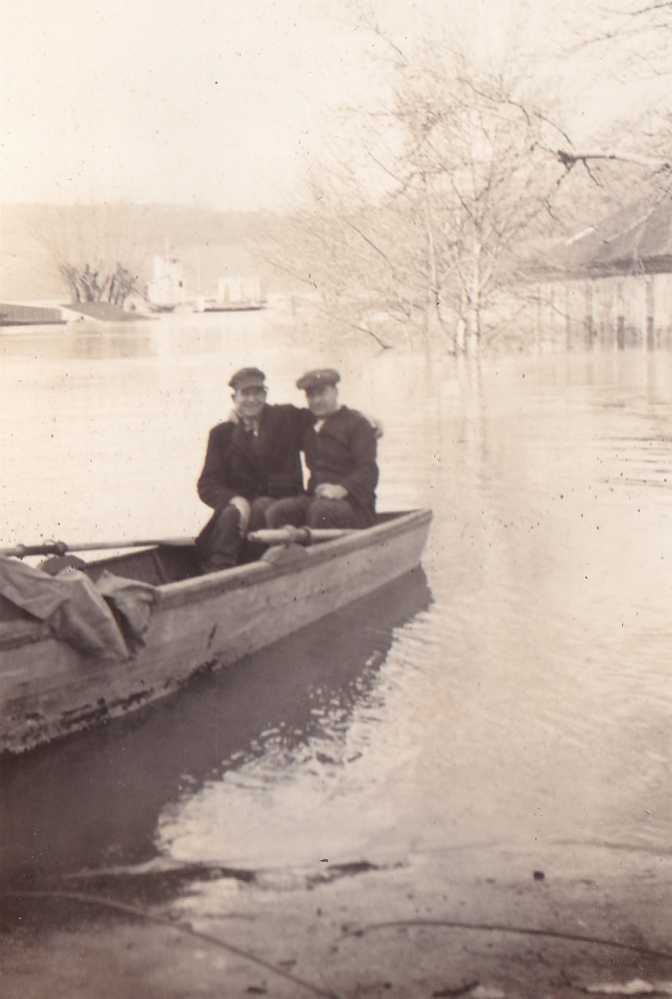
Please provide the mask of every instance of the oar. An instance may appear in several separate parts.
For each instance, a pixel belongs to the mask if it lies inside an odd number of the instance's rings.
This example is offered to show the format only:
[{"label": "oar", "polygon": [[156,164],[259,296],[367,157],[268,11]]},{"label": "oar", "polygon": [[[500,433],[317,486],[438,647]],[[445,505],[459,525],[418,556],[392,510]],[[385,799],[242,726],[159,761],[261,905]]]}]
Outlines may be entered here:
[{"label": "oar", "polygon": [[[98,551],[145,547],[168,546],[175,546],[179,547],[190,546],[194,543],[194,537],[169,538],[83,542],[69,542],[55,541],[37,545],[31,544],[0,548],[0,556],[21,558],[33,555],[63,555],[68,552]],[[275,545],[295,543],[309,544],[314,541],[333,540],[352,533],[352,529],[298,528],[288,526],[278,529],[261,530],[247,534],[250,540],[268,545]]]},{"label": "oar", "polygon": [[307,544],[316,541],[322,541],[333,540],[353,533],[355,529],[334,529],[285,526],[277,529],[263,529],[247,534],[248,540],[268,545],[284,545],[292,543]]},{"label": "oar", "polygon": [[39,545],[18,545],[11,547],[0,548],[0,556],[13,556],[21,558],[31,555],[46,555],[50,554],[63,555],[67,552],[82,551],[90,551],[159,546],[188,546],[193,544],[194,539],[190,537],[156,539],[104,541],[68,543],[59,541],[50,542]]}]

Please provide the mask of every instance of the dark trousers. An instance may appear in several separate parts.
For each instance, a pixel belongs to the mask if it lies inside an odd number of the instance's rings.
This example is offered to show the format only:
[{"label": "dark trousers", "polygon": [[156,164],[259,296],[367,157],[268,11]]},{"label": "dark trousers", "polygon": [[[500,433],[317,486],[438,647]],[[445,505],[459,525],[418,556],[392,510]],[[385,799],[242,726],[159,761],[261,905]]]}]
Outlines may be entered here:
[{"label": "dark trousers", "polygon": [[[240,534],[240,512],[233,506],[228,505],[215,513],[197,539],[196,544],[201,569],[206,573],[236,566],[239,562],[245,540]],[[266,526],[265,514],[267,509],[274,501],[271,497],[259,497],[251,502],[251,513],[248,530],[253,532]]]},{"label": "dark trousers", "polygon": [[364,526],[361,517],[353,506],[346,500],[334,500],[304,495],[274,501],[266,509],[266,522],[269,528],[277,528],[287,525],[320,528],[351,528]]}]

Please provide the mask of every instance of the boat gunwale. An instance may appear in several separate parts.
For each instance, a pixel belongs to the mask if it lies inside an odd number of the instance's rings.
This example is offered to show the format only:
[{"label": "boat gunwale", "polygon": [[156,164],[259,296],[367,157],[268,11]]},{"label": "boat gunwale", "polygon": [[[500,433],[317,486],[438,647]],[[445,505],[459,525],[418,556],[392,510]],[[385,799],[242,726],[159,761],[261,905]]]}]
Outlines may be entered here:
[{"label": "boat gunwale", "polygon": [[404,534],[420,526],[431,523],[432,511],[428,508],[420,508],[399,515],[388,520],[338,538],[301,549],[306,557],[293,561],[272,563],[260,560],[249,564],[163,585],[157,588],[160,594],[160,608],[168,609],[200,598],[205,595],[214,595],[262,582],[267,579],[276,579],[303,571],[308,568],[378,542],[383,538]]},{"label": "boat gunwale", "polygon": [[[273,563],[261,560],[233,568],[156,586],[158,597],[155,614],[198,601],[204,597],[215,597],[228,591],[245,588],[269,580],[277,580],[377,543],[382,539],[395,537],[431,523],[432,511],[428,508],[419,508],[392,517],[388,520],[338,538],[301,549],[304,557]],[[45,623],[37,620],[6,622],[8,627],[0,626],[0,655],[27,644],[35,644],[45,641],[58,641]],[[157,550],[159,546],[150,546],[147,551]]]}]

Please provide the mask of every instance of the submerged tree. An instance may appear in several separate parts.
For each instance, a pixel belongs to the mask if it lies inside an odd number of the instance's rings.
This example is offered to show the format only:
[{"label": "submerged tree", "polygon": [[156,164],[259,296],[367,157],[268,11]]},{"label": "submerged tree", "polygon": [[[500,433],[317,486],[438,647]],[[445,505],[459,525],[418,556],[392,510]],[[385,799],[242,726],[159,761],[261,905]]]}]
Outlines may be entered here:
[{"label": "submerged tree", "polygon": [[430,58],[418,69],[405,72],[404,86],[398,93],[395,114],[407,131],[401,161],[407,170],[408,190],[415,194],[415,213],[421,221],[425,258],[427,330],[452,328],[459,339],[462,329],[471,340],[479,341],[506,304],[525,271],[528,241],[539,236],[551,217],[551,198],[564,176],[547,155],[548,144],[558,131],[545,114],[524,95],[524,81],[476,71],[462,56],[454,55],[448,64]]},{"label": "submerged tree", "polygon": [[393,95],[387,106],[371,113],[349,112],[347,121],[361,125],[356,152],[311,177],[306,206],[297,214],[281,261],[319,294],[324,311],[349,327],[362,330],[388,342],[396,327],[459,350],[465,340],[477,343],[491,330],[496,315],[520,308],[520,296],[512,295],[525,271],[525,252],[530,241],[542,237],[552,221],[552,197],[568,171],[549,151],[565,139],[542,107],[527,96],[525,78],[477,70],[462,53],[438,53],[429,47],[411,62],[395,47]]},{"label": "submerged tree", "polygon": [[35,236],[47,249],[55,268],[68,290],[72,304],[108,303],[121,308],[131,294],[144,295],[144,282],[141,277],[145,243],[143,236],[145,214],[142,209],[124,204],[96,204],[68,206],[53,208],[44,214],[40,232]]},{"label": "submerged tree", "polygon": [[114,265],[114,270],[93,270],[88,262],[82,266],[61,261],[58,265],[59,272],[69,288],[72,303],[90,303],[105,302],[121,308],[132,293],[141,293],[141,284],[139,276],[131,273],[128,269],[118,262]]}]

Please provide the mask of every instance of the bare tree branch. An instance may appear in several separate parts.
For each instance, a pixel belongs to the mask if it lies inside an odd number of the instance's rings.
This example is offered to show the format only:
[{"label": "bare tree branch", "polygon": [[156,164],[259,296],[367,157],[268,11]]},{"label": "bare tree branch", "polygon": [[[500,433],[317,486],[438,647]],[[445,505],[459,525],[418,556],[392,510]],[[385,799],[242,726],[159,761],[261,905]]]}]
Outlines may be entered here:
[{"label": "bare tree branch", "polygon": [[388,265],[393,272],[396,272],[396,268],[386,253],[370,238],[359,228],[355,224],[348,220],[344,223],[353,231],[377,253]]},{"label": "bare tree branch", "polygon": [[601,182],[596,178],[591,169],[587,160],[583,159],[581,162],[587,174],[593,182],[598,187],[602,186]]},{"label": "bare tree branch", "polygon": [[672,169],[672,162],[668,160],[637,155],[625,152],[611,151],[590,151],[584,152],[564,150],[556,150],[556,157],[566,168],[578,162],[584,163],[589,160],[596,160],[617,161],[635,164],[656,171],[667,171]]},{"label": "bare tree branch", "polygon": [[379,346],[383,350],[392,349],[391,345],[386,342],[372,330],[357,323],[354,323],[344,319],[343,316],[332,313],[322,307],[318,311],[325,316],[335,321],[339,324],[363,333],[372,338]]},{"label": "bare tree branch", "polygon": [[661,0],[661,2],[657,2],[642,8],[631,11],[623,12],[618,12],[630,17],[634,17],[663,9],[672,9],[672,2],[669,0]]}]

